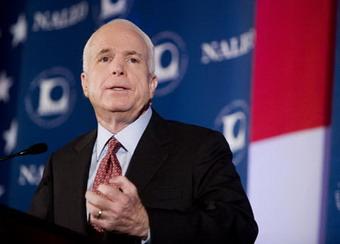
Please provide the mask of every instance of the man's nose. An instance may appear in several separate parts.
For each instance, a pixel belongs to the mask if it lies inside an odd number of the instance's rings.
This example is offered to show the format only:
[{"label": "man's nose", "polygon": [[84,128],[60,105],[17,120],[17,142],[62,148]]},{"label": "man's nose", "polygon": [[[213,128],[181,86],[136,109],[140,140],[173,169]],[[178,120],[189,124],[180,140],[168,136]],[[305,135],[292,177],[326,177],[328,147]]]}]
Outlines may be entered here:
[{"label": "man's nose", "polygon": [[124,68],[121,62],[117,60],[118,61],[113,62],[112,70],[112,74],[115,76],[119,76],[124,75]]}]

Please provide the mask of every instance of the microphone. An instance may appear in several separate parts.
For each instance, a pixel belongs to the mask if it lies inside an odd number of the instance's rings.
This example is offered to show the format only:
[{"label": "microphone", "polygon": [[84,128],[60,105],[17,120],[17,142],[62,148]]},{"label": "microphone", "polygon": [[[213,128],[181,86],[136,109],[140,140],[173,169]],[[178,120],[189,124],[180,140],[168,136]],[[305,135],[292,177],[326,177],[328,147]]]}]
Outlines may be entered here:
[{"label": "microphone", "polygon": [[39,144],[35,144],[25,149],[15,153],[11,154],[7,156],[3,157],[0,158],[0,161],[9,160],[7,159],[13,158],[18,156],[22,156],[30,154],[39,154],[47,151],[48,147],[46,143],[37,143]]}]

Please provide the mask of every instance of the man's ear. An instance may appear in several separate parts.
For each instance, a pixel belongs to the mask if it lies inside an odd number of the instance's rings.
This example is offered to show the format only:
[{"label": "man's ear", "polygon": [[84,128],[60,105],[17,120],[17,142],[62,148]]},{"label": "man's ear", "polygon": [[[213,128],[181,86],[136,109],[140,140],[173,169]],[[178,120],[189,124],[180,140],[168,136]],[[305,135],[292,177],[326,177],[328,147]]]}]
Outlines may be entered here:
[{"label": "man's ear", "polygon": [[86,73],[84,72],[82,72],[80,78],[81,78],[81,82],[84,95],[87,97],[88,97],[88,78]]},{"label": "man's ear", "polygon": [[151,97],[151,98],[153,97],[158,84],[158,80],[156,75],[152,75],[152,77],[150,81],[149,86]]}]

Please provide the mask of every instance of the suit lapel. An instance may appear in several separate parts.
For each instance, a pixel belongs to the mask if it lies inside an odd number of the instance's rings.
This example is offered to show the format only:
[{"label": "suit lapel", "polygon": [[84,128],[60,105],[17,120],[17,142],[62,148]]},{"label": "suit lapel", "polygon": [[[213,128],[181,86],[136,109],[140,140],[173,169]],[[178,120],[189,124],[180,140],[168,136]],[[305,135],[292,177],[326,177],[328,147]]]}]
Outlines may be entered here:
[{"label": "suit lapel", "polygon": [[140,193],[144,188],[161,166],[168,156],[168,148],[170,145],[169,140],[169,136],[166,129],[166,122],[153,110],[153,115],[138,144],[131,160],[126,174],[127,178],[134,183]]},{"label": "suit lapel", "polygon": [[[153,115],[138,144],[129,165],[126,175],[127,178],[133,182],[139,191],[142,191],[167,158],[168,157],[170,142],[170,136],[167,132],[166,127],[166,122],[153,110]],[[96,130],[88,134],[74,145],[74,154],[70,158],[69,171],[65,171],[65,177],[69,172],[72,174],[67,177],[72,180],[72,184],[68,184],[68,187],[71,187],[69,199],[72,204],[69,206],[72,211],[73,221],[73,225],[80,227],[79,231],[85,233],[87,228],[86,207],[85,194],[87,187],[87,182],[92,153],[97,134]],[[71,205],[79,207],[76,209],[72,209]]]},{"label": "suit lapel", "polygon": [[74,216],[79,216],[74,218],[74,221],[80,220],[80,222],[74,224],[81,228],[80,232],[85,232],[87,220],[86,215],[86,208],[85,193],[87,189],[87,182],[92,152],[96,137],[96,131],[93,131],[77,143],[74,147],[75,155],[74,153],[73,162],[69,164],[71,168],[70,171],[74,175],[70,176],[72,179],[72,187],[73,191],[70,197],[70,201],[73,206],[78,206],[78,208],[73,210],[74,212]]}]

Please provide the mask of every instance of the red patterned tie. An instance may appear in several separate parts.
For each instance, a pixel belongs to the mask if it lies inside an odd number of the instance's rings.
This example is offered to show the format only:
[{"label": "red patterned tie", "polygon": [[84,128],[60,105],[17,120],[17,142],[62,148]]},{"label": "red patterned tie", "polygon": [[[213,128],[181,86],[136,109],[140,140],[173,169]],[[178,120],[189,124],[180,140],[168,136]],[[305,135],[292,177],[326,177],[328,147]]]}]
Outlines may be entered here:
[{"label": "red patterned tie", "polygon": [[[98,193],[98,194],[102,194],[98,191],[98,186],[101,184],[109,184],[109,181],[112,177],[122,175],[122,171],[118,159],[116,155],[117,152],[121,146],[121,145],[113,136],[108,142],[108,149],[106,154],[104,157],[101,161],[95,177],[93,185],[92,190]],[[103,232],[105,230],[100,227],[95,225],[93,225],[94,229],[99,232]]]},{"label": "red patterned tie", "polygon": [[121,145],[113,136],[108,142],[108,149],[106,154],[102,160],[101,161],[94,180],[93,186],[92,190],[97,191],[98,186],[101,184],[109,184],[109,181],[112,177],[122,175],[122,171],[117,157],[116,154],[119,149]]}]

